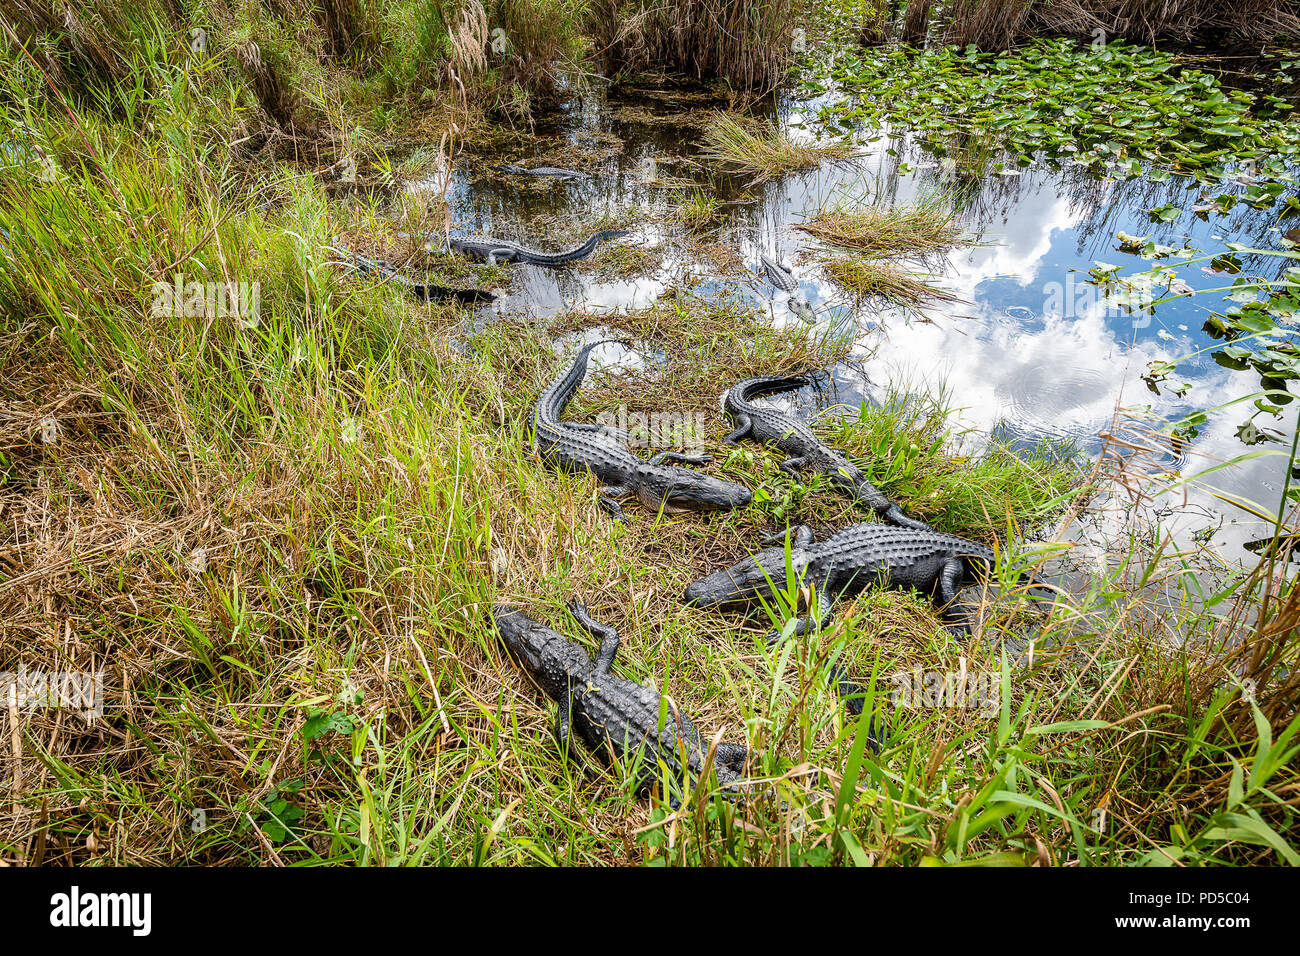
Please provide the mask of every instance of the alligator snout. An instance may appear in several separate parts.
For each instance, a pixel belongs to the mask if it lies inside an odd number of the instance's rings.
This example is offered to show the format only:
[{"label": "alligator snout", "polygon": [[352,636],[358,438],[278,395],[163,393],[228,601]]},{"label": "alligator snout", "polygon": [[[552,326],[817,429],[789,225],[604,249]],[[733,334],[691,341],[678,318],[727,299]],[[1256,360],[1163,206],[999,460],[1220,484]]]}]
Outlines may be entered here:
[{"label": "alligator snout", "polygon": [[742,579],[738,580],[734,569],[728,568],[708,575],[693,582],[685,589],[684,600],[690,606],[703,608],[708,607],[717,607],[743,601],[750,596],[751,590]]}]

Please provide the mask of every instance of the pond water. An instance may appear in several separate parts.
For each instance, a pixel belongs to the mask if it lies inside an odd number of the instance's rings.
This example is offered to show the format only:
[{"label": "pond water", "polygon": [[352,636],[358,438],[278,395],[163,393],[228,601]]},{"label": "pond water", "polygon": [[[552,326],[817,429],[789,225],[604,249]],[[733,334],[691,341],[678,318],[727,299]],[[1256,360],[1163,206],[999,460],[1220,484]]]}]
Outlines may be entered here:
[{"label": "pond water", "polygon": [[[1276,248],[1277,212],[1238,204],[1230,213],[1201,219],[1190,211],[1206,198],[1193,180],[1104,179],[1073,164],[1041,161],[1023,169],[971,179],[914,145],[905,131],[862,131],[856,157],[755,185],[738,178],[714,179],[696,157],[706,110],[684,108],[680,91],[666,90],[625,101],[601,91],[589,94],[538,130],[538,162],[558,145],[608,154],[590,166],[590,180],[543,184],[496,174],[482,155],[453,169],[448,193],[457,232],[488,232],[543,248],[560,248],[537,223],[632,218],[632,235],[620,241],[658,252],[660,265],[647,276],[607,279],[578,270],[514,266],[509,288],[488,309],[503,318],[646,307],[672,285],[688,285],[698,294],[739,294],[763,305],[777,322],[799,322],[782,298],[756,275],[760,250],[791,264],[819,324],[854,331],[854,357],[834,370],[829,387],[788,398],[806,415],[880,399],[892,388],[944,392],[973,447],[992,437],[1029,445],[1045,438],[1067,441],[1095,456],[1120,407],[1155,426],[1199,409],[1220,406],[1261,389],[1257,374],[1220,367],[1210,355],[1214,341],[1201,328],[1208,315],[1226,306],[1220,292],[1177,299],[1145,319],[1107,308],[1085,279],[1099,259],[1139,272],[1155,264],[1121,250],[1115,234],[1122,231],[1170,246],[1220,252],[1223,238]],[[877,204],[902,203],[939,191],[951,196],[976,244],[912,266],[959,298],[927,305],[923,317],[873,300],[857,301],[825,277],[806,254],[816,243],[792,227],[833,196],[849,196]],[[1151,462],[1186,478],[1251,451],[1278,452],[1232,465],[1160,499],[1148,511],[1181,547],[1203,546],[1210,563],[1253,561],[1244,545],[1272,532],[1233,500],[1255,502],[1267,513],[1277,508],[1286,474],[1286,448],[1276,443],[1247,448],[1235,433],[1253,410],[1249,403],[1216,414],[1186,443],[1154,439]],[[716,229],[707,236],[721,253],[694,254],[668,214],[683,192],[663,185],[668,178],[693,181],[723,201]],[[1155,395],[1141,379],[1150,362],[1180,360],[1176,382],[1193,386],[1181,399],[1164,387]],[[780,104],[773,113],[795,137],[813,135],[816,101]],[[1178,270],[1185,282],[1202,291],[1231,284],[1231,278],[1197,264]],[[1277,417],[1262,415],[1257,424],[1289,436],[1297,425],[1294,408]],[[1146,210],[1169,204],[1187,211],[1171,223],[1154,223]],[[1245,261],[1243,274],[1281,275],[1278,260]],[[509,156],[515,162],[533,159],[525,148]],[[1245,189],[1228,183],[1208,195]],[[1122,521],[1107,533],[1124,534]]]}]

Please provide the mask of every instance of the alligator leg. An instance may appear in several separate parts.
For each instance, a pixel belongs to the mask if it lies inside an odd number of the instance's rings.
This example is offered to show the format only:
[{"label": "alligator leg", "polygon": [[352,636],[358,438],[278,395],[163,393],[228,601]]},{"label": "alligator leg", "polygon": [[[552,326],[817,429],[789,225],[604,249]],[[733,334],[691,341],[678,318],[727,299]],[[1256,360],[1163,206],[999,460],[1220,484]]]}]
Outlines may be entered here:
[{"label": "alligator leg", "polygon": [[486,265],[493,266],[498,264],[498,256],[503,261],[510,261],[515,250],[508,248],[502,248],[489,251],[486,257]]},{"label": "alligator leg", "polygon": [[806,456],[790,458],[782,462],[778,465],[779,469],[786,473],[797,483],[803,484],[798,473],[798,469],[806,465],[808,460]]},{"label": "alligator leg", "polygon": [[946,562],[939,578],[939,596],[941,603],[941,616],[945,621],[950,632],[959,639],[970,635],[972,614],[969,608],[955,603],[960,583],[964,573],[964,565],[961,558],[953,557]]},{"label": "alligator leg", "polygon": [[759,540],[765,545],[771,545],[783,540],[788,532],[792,532],[792,538],[791,545],[792,549],[804,549],[812,544],[815,536],[813,530],[805,525],[799,525],[789,529],[762,536]]},{"label": "alligator leg", "polygon": [[627,518],[621,506],[615,499],[631,493],[627,489],[620,486],[604,486],[599,491],[599,500],[601,507],[617,521],[627,524]]},{"label": "alligator leg", "polygon": [[[810,614],[796,619],[796,625],[791,637],[801,637],[812,629],[812,616]],[[828,626],[833,616],[833,603],[827,603],[827,608],[816,625],[823,630]],[[781,630],[774,629],[766,635],[766,640],[769,646],[782,643]],[[820,601],[825,601],[826,580],[815,588]]]},{"label": "alligator leg", "polygon": [[615,628],[600,623],[591,618],[585,606],[575,600],[568,605],[570,612],[580,626],[602,641],[595,662],[595,671],[599,674],[607,674],[615,658],[619,644],[619,636]]},{"label": "alligator leg", "polygon": [[560,702],[555,725],[553,729],[554,736],[561,753],[564,758],[575,763],[579,763],[579,756],[574,748],[570,730],[570,702],[567,696]]},{"label": "alligator leg", "polygon": [[681,453],[665,451],[651,457],[648,463],[652,465],[658,465],[668,462],[693,465],[704,465],[712,461],[712,457],[708,455],[689,456]]},{"label": "alligator leg", "polygon": [[750,432],[753,423],[751,417],[747,415],[740,414],[734,417],[733,421],[737,427],[730,433],[724,437],[723,442],[727,444],[737,444],[746,435]]}]

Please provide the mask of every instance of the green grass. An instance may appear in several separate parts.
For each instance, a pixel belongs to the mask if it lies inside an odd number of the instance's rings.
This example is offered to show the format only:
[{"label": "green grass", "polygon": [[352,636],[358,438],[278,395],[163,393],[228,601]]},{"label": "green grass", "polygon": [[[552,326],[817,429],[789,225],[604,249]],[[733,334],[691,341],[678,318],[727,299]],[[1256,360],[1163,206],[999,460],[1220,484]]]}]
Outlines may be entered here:
[{"label": "green grass", "polygon": [[[11,61],[0,98],[0,139],[17,144],[0,177],[0,508],[7,517],[0,538],[0,670],[106,668],[106,716],[92,723],[38,709],[21,714],[0,821],[0,860],[60,864],[533,864],[1281,863],[1295,858],[1294,638],[1300,593],[1290,584],[1257,615],[1266,572],[1219,595],[1197,595],[1175,559],[1131,557],[1050,610],[1026,604],[1011,578],[1028,534],[1105,478],[1059,449],[962,451],[941,400],[906,394],[817,426],[824,438],[860,458],[871,479],[912,513],[997,546],[1002,559],[980,639],[958,646],[940,630],[932,606],[912,594],[871,593],[841,607],[828,631],[768,651],[761,636],[801,602],[792,590],[767,613],[703,613],[676,600],[691,578],[744,556],[759,533],[801,520],[824,530],[864,517],[823,483],[793,484],[767,448],[723,446],[717,392],[743,374],[827,367],[847,355],[851,343],[821,331],[774,328],[739,300],[667,296],[645,311],[600,319],[663,362],[593,373],[571,412],[583,420],[617,406],[704,412],[712,472],[758,489],[750,508],[706,519],[656,516],[632,504],[630,527],[612,524],[597,506],[594,480],[550,472],[526,450],[530,403],[561,366],[550,335],[598,321],[574,314],[544,328],[492,324],[458,350],[464,315],[412,302],[393,286],[359,282],[334,267],[333,238],[417,232],[428,210],[399,205],[386,232],[361,203],[330,203],[320,179],[298,166],[243,163],[233,143],[242,92],[161,62],[148,89],[122,91],[115,112],[50,102],[42,76]],[[555,709],[502,651],[487,618],[492,601],[511,601],[591,647],[561,610],[576,595],[625,636],[616,670],[667,691],[704,732],[751,744],[773,793],[736,807],[700,789],[680,812],[635,796],[622,770],[565,764],[550,735]],[[994,673],[1001,703],[995,712],[885,705],[891,677],[914,669]],[[225,316],[152,314],[152,284],[172,276],[262,283],[256,322]],[[831,654],[876,688],[888,733],[876,755],[822,676]],[[1251,704],[1223,676],[1233,653],[1258,681]],[[1004,666],[1000,651],[1020,646],[1027,632],[1041,637],[1032,665]],[[1207,602],[1238,606],[1240,624],[1213,633]],[[1182,581],[1162,606],[1145,599],[1147,581]]]}]

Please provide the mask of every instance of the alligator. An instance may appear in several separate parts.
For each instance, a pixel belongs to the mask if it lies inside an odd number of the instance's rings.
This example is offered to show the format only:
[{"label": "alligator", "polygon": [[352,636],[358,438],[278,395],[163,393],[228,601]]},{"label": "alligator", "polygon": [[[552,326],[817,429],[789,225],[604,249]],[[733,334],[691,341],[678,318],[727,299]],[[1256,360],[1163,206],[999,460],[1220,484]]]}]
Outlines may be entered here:
[{"label": "alligator", "polygon": [[694,456],[664,451],[646,461],[632,454],[625,445],[632,436],[609,426],[561,421],[562,413],[585,377],[590,351],[605,342],[596,342],[582,348],[568,368],[543,390],[535,407],[533,448],[548,464],[570,472],[591,472],[602,482],[600,504],[619,521],[627,521],[615,497],[636,496],[646,507],[671,513],[724,510],[747,506],[752,499],[752,492],[744,486],[664,462],[701,465],[713,460],[707,455]]},{"label": "alligator", "polygon": [[827,475],[833,485],[876,512],[882,519],[900,527],[930,531],[929,525],[906,515],[901,508],[871,484],[859,469],[846,456],[823,443],[804,422],[792,415],[771,407],[754,404],[751,400],[755,396],[792,390],[812,383],[810,375],[786,376],[758,376],[744,379],[731,388],[723,398],[722,408],[736,427],[723,441],[734,444],[746,436],[761,444],[773,444],[789,457],[778,466],[798,482],[798,468],[810,467]]},{"label": "alligator", "polygon": [[791,310],[803,318],[810,321],[814,318],[812,306],[800,292],[791,268],[760,253],[760,262],[763,274],[772,285],[789,296],[788,303]]},{"label": "alligator", "polygon": [[[991,572],[996,556],[990,548],[964,538],[935,531],[893,527],[877,523],[862,523],[844,528],[817,544],[813,530],[803,524],[791,529],[790,558],[801,586],[814,585],[824,611],[817,626],[827,627],[833,612],[832,600],[837,597],[851,597],[871,587],[915,589],[929,595],[941,608],[941,618],[956,637],[969,635],[974,618],[973,609],[955,603],[959,590]],[[718,571],[692,582],[685,591],[685,602],[696,607],[724,607],[774,598],[774,586],[781,589],[786,583],[786,550],[784,544],[758,552],[728,569]],[[797,618],[794,636],[806,633],[810,627],[810,616]],[[775,630],[766,635],[769,643],[779,642],[781,633]],[[1031,576],[1027,580],[1031,588],[1047,589]],[[777,536],[769,536],[763,543],[771,544]]]},{"label": "alligator", "polygon": [[555,267],[586,258],[594,251],[600,241],[629,235],[627,230],[605,230],[593,234],[586,242],[568,251],[551,253],[534,250],[514,242],[487,236],[453,236],[447,238],[447,248],[452,252],[474,258],[482,258],[489,266],[502,262],[516,262]]},{"label": "alligator", "polygon": [[528,168],[513,164],[504,164],[497,167],[499,171],[513,175],[526,175],[538,177],[549,177],[563,180],[576,179],[590,179],[590,174],[574,170],[545,166],[539,166]]},{"label": "alligator", "polygon": [[400,273],[389,261],[352,253],[349,257],[350,264],[363,275],[375,275],[404,286],[416,297],[425,301],[453,299],[465,304],[495,300],[495,294],[484,290],[474,289],[457,289],[430,283],[416,282]]},{"label": "alligator", "polygon": [[[575,601],[567,605],[576,622],[601,642],[594,663],[582,647],[510,606],[497,604],[493,609],[494,624],[503,642],[542,689],[560,705],[553,733],[563,754],[577,757],[570,740],[573,731],[598,757],[627,764],[636,772],[638,795],[645,796],[659,778],[659,762],[667,768],[669,780],[682,781],[684,769],[697,778],[702,774],[708,747],[689,718],[672,701],[654,689],[616,676],[610,671],[620,642],[617,631],[592,619],[583,605]],[[714,768],[720,785],[734,792],[751,753],[745,745],[722,742],[715,749]],[[680,804],[679,794],[669,793],[669,802],[674,808]]]}]

